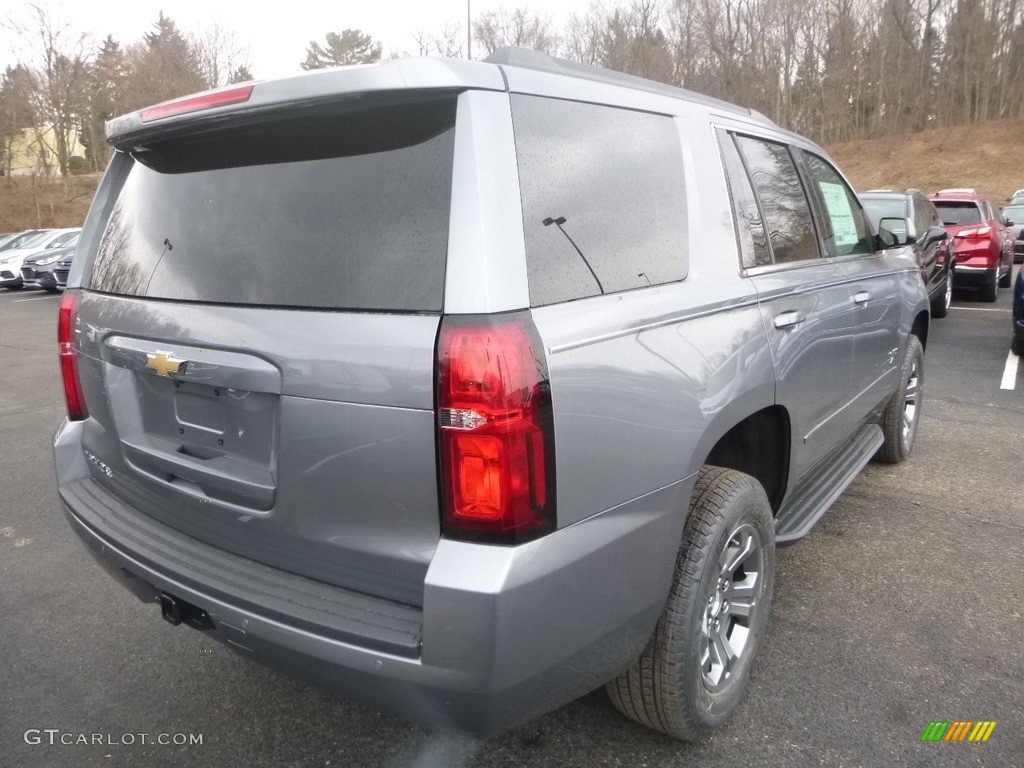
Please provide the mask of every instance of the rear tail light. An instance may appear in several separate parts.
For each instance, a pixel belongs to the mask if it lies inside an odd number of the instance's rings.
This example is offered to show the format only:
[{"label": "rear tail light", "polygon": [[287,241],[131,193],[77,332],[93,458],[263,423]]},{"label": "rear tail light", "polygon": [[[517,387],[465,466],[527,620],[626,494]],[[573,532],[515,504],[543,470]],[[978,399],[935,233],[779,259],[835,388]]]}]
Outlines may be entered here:
[{"label": "rear tail light", "polygon": [[68,419],[72,421],[84,420],[88,414],[81,388],[74,338],[76,332],[78,308],[78,294],[66,291],[60,301],[58,313],[58,331],[59,359],[64,391],[67,407]]},{"label": "rear tail light", "polygon": [[991,236],[992,232],[991,227],[984,226],[976,229],[971,229],[962,231],[956,236],[969,240],[978,240],[985,239]]},{"label": "rear tail light", "polygon": [[555,528],[554,446],[550,392],[546,364],[535,328],[527,315],[516,316],[444,318],[438,341],[438,434],[444,533],[448,537],[515,544],[541,535]]}]

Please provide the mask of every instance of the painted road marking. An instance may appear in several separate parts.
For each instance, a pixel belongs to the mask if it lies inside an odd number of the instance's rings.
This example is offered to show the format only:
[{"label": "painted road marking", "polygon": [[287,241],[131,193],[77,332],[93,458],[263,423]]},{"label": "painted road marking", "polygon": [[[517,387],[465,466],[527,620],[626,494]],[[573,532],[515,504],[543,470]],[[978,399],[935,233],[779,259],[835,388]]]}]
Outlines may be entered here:
[{"label": "painted road marking", "polygon": [[32,301],[36,301],[56,298],[59,296],[56,294],[49,295],[24,299],[16,299],[11,302],[13,303],[20,303]]},{"label": "painted road marking", "polygon": [[1008,313],[1012,311],[1011,309],[993,308],[964,307],[958,306],[954,306],[950,308],[952,309],[966,311],[991,312],[1004,313]]},{"label": "painted road marking", "polygon": [[1004,370],[1000,388],[1004,390],[1014,390],[1017,376],[1019,357],[1011,351],[1008,354],[1006,364]]}]

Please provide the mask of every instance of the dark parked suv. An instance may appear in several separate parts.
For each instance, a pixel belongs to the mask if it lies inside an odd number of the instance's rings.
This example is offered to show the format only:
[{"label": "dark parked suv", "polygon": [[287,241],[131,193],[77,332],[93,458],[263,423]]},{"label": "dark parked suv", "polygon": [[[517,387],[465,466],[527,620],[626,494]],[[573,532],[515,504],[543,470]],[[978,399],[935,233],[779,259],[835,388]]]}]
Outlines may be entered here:
[{"label": "dark parked suv", "polygon": [[944,227],[935,207],[922,191],[910,189],[903,192],[884,190],[871,190],[859,195],[875,231],[891,233],[898,243],[909,246],[918,262],[931,304],[932,317],[941,318],[947,317],[951,303],[954,279],[955,255],[951,237]]},{"label": "dark parked suv", "polygon": [[1004,208],[1001,213],[1002,224],[1010,230],[1014,237],[1014,262],[1024,262],[1024,204],[1010,205]]},{"label": "dark parked suv", "polygon": [[115,154],[93,202],[60,307],[58,337],[68,415],[55,436],[56,481],[71,524],[110,573],[169,620],[210,632],[235,651],[418,721],[486,734],[510,728],[605,684],[616,707],[641,723],[688,740],[725,721],[742,697],[768,618],[777,545],[800,540],[872,457],[899,463],[913,447],[920,411],[929,308],[918,265],[905,248],[882,250],[856,195],[820,148],[745,109],[658,84],[521,51],[501,51],[486,62],[415,59],[234,87],[144,109],[107,124]]}]

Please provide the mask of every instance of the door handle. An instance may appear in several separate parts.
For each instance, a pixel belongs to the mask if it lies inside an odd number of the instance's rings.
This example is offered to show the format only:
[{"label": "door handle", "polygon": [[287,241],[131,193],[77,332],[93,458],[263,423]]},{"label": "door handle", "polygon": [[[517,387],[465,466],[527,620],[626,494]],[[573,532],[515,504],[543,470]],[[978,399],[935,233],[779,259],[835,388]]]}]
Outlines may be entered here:
[{"label": "door handle", "polygon": [[855,304],[861,305],[866,304],[870,300],[871,296],[869,292],[865,291],[859,291],[854,295],[853,300]]},{"label": "door handle", "polygon": [[803,313],[793,310],[781,313],[775,316],[773,322],[774,326],[778,329],[792,328],[803,322],[804,318]]}]

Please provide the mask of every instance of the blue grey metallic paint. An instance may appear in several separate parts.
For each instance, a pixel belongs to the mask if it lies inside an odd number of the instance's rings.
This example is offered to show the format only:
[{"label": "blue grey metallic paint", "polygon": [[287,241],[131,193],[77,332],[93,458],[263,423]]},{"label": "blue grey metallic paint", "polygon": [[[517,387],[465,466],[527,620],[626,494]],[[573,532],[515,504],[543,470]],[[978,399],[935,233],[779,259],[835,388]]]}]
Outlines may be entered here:
[{"label": "blue grey metallic paint", "polygon": [[[422,647],[418,658],[393,656],[305,631],[215,597],[182,574],[160,571],[133,555],[130,542],[106,539],[85,522],[86,510],[67,510],[74,528],[101,559],[146,600],[163,589],[208,610],[222,639],[238,651],[354,697],[425,722],[492,733],[536,716],[598,686],[622,670],[644,646],[665,602],[695,474],[715,444],[738,421],[769,406],[782,405],[794,421],[790,493],[799,476],[848,431],[877,414],[878,404],[859,403],[885,390],[892,371],[886,347],[928,307],[923,290],[890,255],[800,269],[807,289],[795,291],[787,270],[741,273],[729,198],[714,136],[718,123],[814,147],[743,110],[693,103],[652,92],[505,67],[512,91],[605,103],[675,115],[682,141],[688,202],[690,275],[681,282],[532,310],[547,357],[556,435],[558,530],[519,547],[497,547],[440,538],[435,446],[433,362],[438,316],[314,312],[142,301],[81,292],[79,362],[90,419],[62,425],[55,438],[55,461],[61,489],[91,477],[98,487],[172,530],[276,568],[321,580],[327,589],[349,589],[422,608]],[[483,313],[526,308],[529,302],[511,120],[503,72],[489,64],[428,60],[325,73],[258,85],[250,104],[170,119],[174,126],[216,120],[235,111],[359,90],[416,87],[467,88],[459,100],[445,312]],[[202,499],[192,487],[130,463],[132,433],[174,440],[174,429],[193,430],[186,440],[199,455],[231,437],[220,425],[249,420],[260,436],[248,441],[240,434],[232,457],[269,474],[274,492],[270,509],[246,509],[237,499]],[[146,409],[146,389],[168,385],[146,370],[138,355],[172,350],[179,357],[200,359],[207,364],[182,374],[250,394],[254,411],[185,397],[174,424]],[[83,236],[82,253],[94,253],[126,163],[116,158],[101,185]],[[107,133],[123,146],[153,130],[134,115],[111,122]],[[796,331],[778,331],[773,316],[794,309],[807,318]],[[88,285],[88,258],[75,259],[68,286]],[[880,297],[900,293],[892,305],[853,302],[862,287]],[[854,357],[867,352],[873,361],[855,372]]]}]

